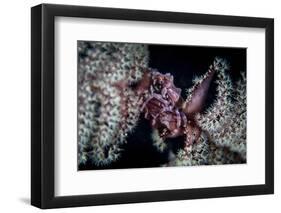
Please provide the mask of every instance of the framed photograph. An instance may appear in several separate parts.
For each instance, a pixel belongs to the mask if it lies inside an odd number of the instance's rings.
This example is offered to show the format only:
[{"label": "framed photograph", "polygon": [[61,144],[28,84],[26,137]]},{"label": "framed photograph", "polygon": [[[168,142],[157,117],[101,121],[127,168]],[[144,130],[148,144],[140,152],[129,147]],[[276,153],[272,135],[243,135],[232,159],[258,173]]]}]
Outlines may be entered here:
[{"label": "framed photograph", "polygon": [[31,144],[31,204],[40,208],[51,208],[175,200],[270,194],[274,191],[274,20],[269,18],[246,17],[108,8],[43,4],[31,8],[31,84],[32,135]]}]

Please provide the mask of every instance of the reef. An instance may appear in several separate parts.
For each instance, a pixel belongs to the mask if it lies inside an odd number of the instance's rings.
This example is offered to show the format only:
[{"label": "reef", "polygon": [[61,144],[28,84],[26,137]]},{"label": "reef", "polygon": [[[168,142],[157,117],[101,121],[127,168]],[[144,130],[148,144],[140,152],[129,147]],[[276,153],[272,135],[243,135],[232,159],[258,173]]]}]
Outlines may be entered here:
[{"label": "reef", "polygon": [[[170,163],[170,165],[209,165],[224,164],[241,163],[246,162],[246,77],[244,72],[242,72],[241,78],[234,86],[227,72],[229,66],[226,61],[220,58],[216,58],[213,65],[220,64],[217,68],[217,93],[215,101],[206,111],[197,113],[194,118],[197,124],[201,129],[201,134],[197,143],[192,144],[192,146],[179,150],[175,158]],[[192,99],[196,85],[200,85],[204,80],[205,76],[193,79],[195,86],[187,91],[189,99]]]},{"label": "reef", "polygon": [[145,45],[114,43],[108,43],[88,42],[78,41],[79,64],[78,85],[78,121],[79,125],[78,130],[78,156],[79,164],[89,161],[97,165],[105,165],[117,160],[120,156],[120,145],[126,142],[126,136],[134,127],[137,123],[140,112],[140,103],[136,92],[133,88],[134,84],[142,79],[144,72],[148,65],[148,51]]},{"label": "reef", "polygon": [[[194,78],[192,87],[187,90],[184,96],[182,89],[177,87],[174,82],[174,76],[170,73],[163,73],[156,69],[149,67],[149,53],[147,45],[138,44],[91,42],[78,41],[78,48],[78,145],[78,165],[89,163],[98,166],[105,166],[117,161],[121,158],[123,144],[127,143],[127,138],[138,124],[141,117],[149,121],[152,132],[151,137],[153,144],[159,152],[169,152],[169,160],[161,166],[184,166],[241,163],[246,162],[246,77],[244,71],[238,82],[232,82],[228,72],[230,67],[225,59],[216,57],[204,75]],[[211,106],[204,108],[210,86],[215,79],[217,96]],[[173,152],[166,143],[169,138],[182,138],[182,147]]]}]

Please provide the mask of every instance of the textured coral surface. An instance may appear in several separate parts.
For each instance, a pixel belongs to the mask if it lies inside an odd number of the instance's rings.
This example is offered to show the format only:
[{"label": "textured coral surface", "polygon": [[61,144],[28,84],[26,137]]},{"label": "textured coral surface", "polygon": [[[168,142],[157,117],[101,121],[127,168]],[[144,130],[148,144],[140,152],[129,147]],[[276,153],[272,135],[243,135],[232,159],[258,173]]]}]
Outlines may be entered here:
[{"label": "textured coral surface", "polygon": [[[210,59],[206,60],[200,51],[205,49],[172,47],[167,46],[166,50],[177,50],[171,55],[163,50],[163,46],[155,48],[151,45],[102,42],[92,42],[78,41],[78,164],[80,169],[126,168],[164,166],[183,166],[246,163],[246,72],[242,69],[246,66],[241,61],[242,67],[234,66],[222,57],[212,57],[214,53],[228,53],[235,58],[243,58],[243,53],[240,57],[235,56],[244,50],[237,51],[216,49],[204,53],[210,55]],[[198,65],[205,64],[201,67],[198,77],[172,69],[185,67],[189,62],[185,59],[179,59],[177,55],[185,55],[187,50],[194,50],[189,57],[203,60]],[[166,55],[170,56],[169,60],[165,60]],[[168,70],[163,71],[163,66]]]},{"label": "textured coral surface", "polygon": [[126,141],[127,134],[133,129],[137,122],[140,112],[140,105],[137,94],[129,86],[137,82],[142,78],[144,69],[148,66],[148,54],[147,47],[143,45],[116,43],[109,43],[87,42],[79,41],[78,46],[79,59],[78,84],[78,113],[79,125],[78,129],[79,141],[79,154],[78,159],[80,164],[90,160],[94,164],[99,165],[108,164],[118,159],[120,155],[120,145]]}]

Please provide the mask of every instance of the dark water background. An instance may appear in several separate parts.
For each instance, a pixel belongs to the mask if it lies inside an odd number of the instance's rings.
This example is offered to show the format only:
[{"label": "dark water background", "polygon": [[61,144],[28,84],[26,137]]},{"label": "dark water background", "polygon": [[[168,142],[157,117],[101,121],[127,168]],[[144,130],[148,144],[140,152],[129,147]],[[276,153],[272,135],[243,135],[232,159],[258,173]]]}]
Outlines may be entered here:
[{"label": "dark water background", "polygon": [[[174,77],[174,84],[178,87],[182,89],[182,97],[186,98],[185,89],[192,87],[192,80],[196,75],[198,76],[202,75],[207,71],[209,66],[213,61],[216,56],[224,58],[229,62],[231,68],[229,73],[233,82],[237,81],[240,77],[240,71],[246,72],[246,48],[225,48],[207,47],[160,45],[149,45],[150,58],[149,65],[151,68],[155,68],[162,73],[171,73]],[[156,167],[168,162],[169,151],[161,153],[152,145],[151,134],[152,130],[148,121],[141,116],[140,121],[132,134],[128,136],[127,143],[122,146],[123,149],[122,156],[119,160],[105,167],[97,167],[89,163],[83,166],[79,166],[79,170],[108,169]],[[168,139],[167,142],[170,150],[175,151],[183,146],[183,138],[176,138],[174,139]],[[206,109],[214,100],[216,93],[215,77],[210,88],[205,106]]]}]

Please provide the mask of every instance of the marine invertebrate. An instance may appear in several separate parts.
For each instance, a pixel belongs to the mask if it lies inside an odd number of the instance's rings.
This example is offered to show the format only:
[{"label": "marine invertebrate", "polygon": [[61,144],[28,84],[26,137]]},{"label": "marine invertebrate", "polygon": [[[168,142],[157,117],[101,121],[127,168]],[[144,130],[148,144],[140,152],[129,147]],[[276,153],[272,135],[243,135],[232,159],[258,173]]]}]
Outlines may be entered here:
[{"label": "marine invertebrate", "polygon": [[78,137],[79,141],[78,146],[78,159],[80,164],[89,161],[96,165],[103,165],[108,164],[118,159],[120,155],[120,145],[126,142],[126,137],[137,123],[140,112],[140,105],[138,97],[135,90],[131,86],[142,78],[144,71],[148,64],[148,55],[147,46],[143,45],[120,43],[87,42],[81,41],[78,44],[79,61],[78,74],[79,87],[78,96],[78,119],[79,123],[78,132]]},{"label": "marine invertebrate", "polygon": [[202,128],[208,131],[210,138],[216,146],[227,147],[231,151],[239,153],[243,160],[246,161],[246,80],[245,73],[242,72],[240,80],[233,86],[233,85],[228,75],[223,71],[219,73],[217,82],[218,84],[217,93],[217,98],[212,107],[211,107],[203,114],[197,114],[197,120]]},{"label": "marine invertebrate", "polygon": [[[193,86],[187,90],[187,99],[183,98],[182,89],[176,86],[174,82],[174,76],[149,67],[148,62],[149,55],[147,45],[118,43],[88,42],[80,41],[78,45],[79,62],[78,79],[79,83],[78,98],[78,140],[78,160],[79,164],[89,163],[98,166],[105,166],[117,161],[121,157],[122,149],[132,131],[136,126],[142,116],[150,122],[152,131],[151,138],[158,151],[163,152],[170,149],[168,141],[174,138],[182,138],[183,146],[178,149],[164,166],[201,165],[246,162],[246,81],[245,74],[234,86],[227,72],[229,67],[225,60],[216,57],[206,73],[202,76],[194,79]],[[203,111],[210,86],[215,77],[217,86],[217,95],[212,105],[207,110]]]},{"label": "marine invertebrate", "polygon": [[168,73],[164,75],[156,71],[151,71],[151,84],[149,88],[149,93],[141,109],[145,112],[145,118],[150,119],[152,127],[158,129],[162,132],[160,133],[162,137],[174,137],[178,135],[180,128],[186,125],[187,120],[185,115],[178,110],[175,106],[180,96],[181,89],[175,87],[173,83],[173,77]]},{"label": "marine invertebrate", "polygon": [[151,70],[151,78],[149,90],[149,94],[144,102],[142,109],[145,113],[145,118],[150,119],[152,127],[157,129],[160,137],[164,140],[167,138],[177,137],[183,135],[185,136],[185,149],[188,149],[192,144],[198,140],[201,133],[201,128],[199,127],[194,119],[194,115],[202,110],[210,84],[215,72],[222,66],[217,58],[210,67],[208,71],[201,80],[196,83],[189,93],[191,93],[184,102],[181,96],[181,89],[176,87],[174,84],[172,75],[168,73],[162,74],[155,70]]},{"label": "marine invertebrate", "polygon": [[[226,73],[229,68],[227,62],[217,57],[214,62],[214,66],[216,66],[217,74],[217,95],[213,104],[204,112],[199,112],[193,117],[202,130],[200,135],[199,142],[180,150],[177,155],[176,159],[171,162],[172,165],[186,165],[225,164],[246,162],[246,80],[245,73],[242,72],[241,78],[234,87],[228,74]],[[195,85],[203,83],[204,75],[203,77],[195,79]],[[192,98],[192,94],[195,88],[188,89],[188,99]]]}]

